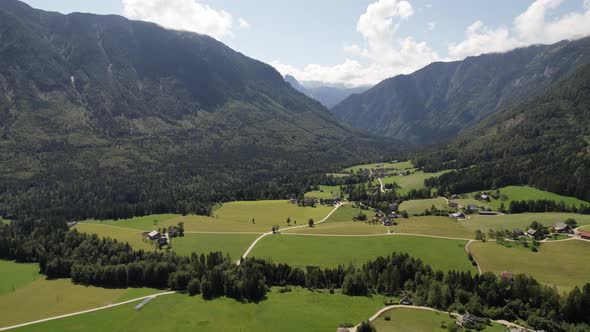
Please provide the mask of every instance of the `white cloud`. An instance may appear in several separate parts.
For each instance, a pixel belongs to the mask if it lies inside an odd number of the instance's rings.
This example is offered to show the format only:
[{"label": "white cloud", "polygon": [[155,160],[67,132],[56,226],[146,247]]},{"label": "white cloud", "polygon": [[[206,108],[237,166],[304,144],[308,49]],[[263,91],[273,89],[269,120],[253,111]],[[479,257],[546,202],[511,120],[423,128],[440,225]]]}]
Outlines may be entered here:
[{"label": "white cloud", "polygon": [[467,28],[465,40],[459,43],[450,45],[448,50],[451,58],[460,59],[470,55],[477,55],[490,52],[501,52],[523,46],[539,43],[551,44],[566,39],[573,39],[585,36],[590,34],[590,0],[584,0],[584,12],[572,12],[548,21],[547,14],[561,5],[564,0],[536,0],[528,7],[526,11],[515,18],[512,28],[502,27],[491,29],[485,26],[482,21],[477,21]]},{"label": "white cloud", "polygon": [[427,25],[428,30],[430,31],[434,31],[436,27],[436,22],[429,22]]},{"label": "white cloud", "polygon": [[154,22],[167,28],[173,29],[190,31],[210,35],[219,39],[232,36],[233,16],[229,13],[222,10],[218,10],[194,0],[122,0],[123,4],[123,11],[124,15],[132,19],[136,19]]},{"label": "white cloud", "polygon": [[357,57],[362,61],[347,59],[342,63],[331,66],[325,66],[314,64],[307,65],[302,68],[296,68],[286,65],[279,61],[270,63],[283,74],[290,74],[302,81],[320,81],[332,84],[344,84],[353,86],[373,84],[391,76],[410,73],[434,61],[439,60],[438,55],[424,42],[420,42],[411,37],[397,37],[398,26],[415,14],[410,2],[403,0],[378,0],[368,6],[366,10],[358,19],[356,29],[364,38],[365,46],[353,45],[344,46],[344,51]]},{"label": "white cloud", "polygon": [[249,22],[242,18],[239,18],[238,20],[238,24],[241,29],[249,29],[251,26]]}]

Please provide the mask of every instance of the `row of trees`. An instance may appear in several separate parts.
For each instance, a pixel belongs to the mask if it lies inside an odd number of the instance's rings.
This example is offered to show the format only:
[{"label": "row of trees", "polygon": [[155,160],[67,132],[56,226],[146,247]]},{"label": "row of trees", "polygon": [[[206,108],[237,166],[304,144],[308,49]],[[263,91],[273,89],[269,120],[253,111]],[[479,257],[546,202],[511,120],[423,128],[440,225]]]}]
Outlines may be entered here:
[{"label": "row of trees", "polygon": [[581,331],[590,328],[590,311],[590,284],[575,289],[565,296],[561,296],[556,289],[539,284],[535,279],[522,275],[516,276],[512,279],[502,279],[493,274],[473,275],[469,272],[451,271],[444,272],[435,270],[421,261],[404,254],[395,254],[370,261],[360,267],[342,265],[335,268],[308,267],[304,269],[255,259],[244,260],[239,266],[232,263],[228,257],[218,253],[202,254],[183,257],[170,253],[134,251],[128,245],[111,240],[67,230],[63,227],[49,227],[47,222],[17,221],[9,225],[1,225],[0,230],[0,258],[16,260],[20,262],[39,262],[41,272],[52,278],[70,277],[77,283],[107,287],[143,286],[187,291],[191,294],[201,294],[205,298],[226,296],[245,301],[262,301],[269,287],[287,285],[323,289],[341,288],[343,293],[352,296],[365,296],[371,294],[380,294],[388,296],[410,295],[416,305],[425,305],[442,310],[467,311],[476,315],[497,319],[523,319],[535,328],[550,331]]}]

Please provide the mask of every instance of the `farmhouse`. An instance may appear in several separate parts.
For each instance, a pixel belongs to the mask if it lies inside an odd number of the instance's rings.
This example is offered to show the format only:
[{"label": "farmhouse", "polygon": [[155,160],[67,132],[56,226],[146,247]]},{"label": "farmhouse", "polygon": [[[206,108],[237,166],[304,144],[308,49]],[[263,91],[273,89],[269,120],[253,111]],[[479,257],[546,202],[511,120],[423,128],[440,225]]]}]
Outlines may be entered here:
[{"label": "farmhouse", "polygon": [[579,234],[582,239],[590,240],[590,232],[580,232]]},{"label": "farmhouse", "polygon": [[397,222],[393,221],[395,220],[388,219],[386,220],[385,220],[381,223],[385,226],[393,226],[397,225]]},{"label": "farmhouse", "polygon": [[500,274],[500,278],[504,280],[509,280],[513,279],[514,276],[513,273],[512,273],[505,271]]},{"label": "farmhouse", "polygon": [[147,234],[147,238],[150,240],[154,240],[160,238],[160,233],[157,231],[155,230]]},{"label": "farmhouse", "polygon": [[538,240],[542,239],[544,236],[540,229],[532,229],[532,228],[527,231],[527,235],[528,235],[532,238]]},{"label": "farmhouse", "polygon": [[451,196],[452,201],[453,200],[460,199],[460,196],[455,194]]},{"label": "farmhouse", "polygon": [[471,212],[477,212],[479,208],[478,207],[478,206],[471,204],[470,204],[465,207],[465,209],[466,211]]},{"label": "farmhouse", "polygon": [[78,224],[78,222],[74,221],[72,222],[68,222],[66,223],[68,228],[74,227],[74,226]]},{"label": "farmhouse", "polygon": [[480,200],[489,202],[491,201],[490,196],[484,193],[485,194],[481,194],[479,197]]},{"label": "farmhouse", "polygon": [[386,215],[382,212],[377,212],[375,216],[375,217],[380,218],[386,217],[384,216]]},{"label": "farmhouse", "polygon": [[413,302],[409,296],[405,296],[400,299],[400,304],[405,305],[413,305]]},{"label": "farmhouse", "polygon": [[465,214],[460,212],[456,212],[456,213],[449,214],[449,217],[458,220],[462,220],[466,219],[466,218]]},{"label": "farmhouse", "polygon": [[554,228],[555,233],[570,233],[571,229],[570,226],[562,222],[558,222],[560,223],[556,223],[553,228]]},{"label": "farmhouse", "polygon": [[169,243],[168,239],[169,238],[165,236],[158,239],[158,245],[160,248],[168,244]]},{"label": "farmhouse", "polygon": [[392,211],[392,212],[397,210],[398,208],[398,203],[392,203],[388,205],[390,206],[389,207],[390,211]]},{"label": "farmhouse", "polygon": [[466,314],[462,316],[458,316],[456,323],[459,327],[471,328],[475,325],[484,324],[486,323],[486,320],[470,314],[466,312]]},{"label": "farmhouse", "polygon": [[478,213],[479,215],[486,216],[495,216],[499,214],[498,212],[493,211],[489,211],[479,210]]},{"label": "farmhouse", "polygon": [[451,201],[449,201],[448,204],[449,207],[457,208],[459,206],[458,203]]},{"label": "farmhouse", "polygon": [[292,204],[298,204],[298,200],[296,198],[292,198],[288,201]]}]

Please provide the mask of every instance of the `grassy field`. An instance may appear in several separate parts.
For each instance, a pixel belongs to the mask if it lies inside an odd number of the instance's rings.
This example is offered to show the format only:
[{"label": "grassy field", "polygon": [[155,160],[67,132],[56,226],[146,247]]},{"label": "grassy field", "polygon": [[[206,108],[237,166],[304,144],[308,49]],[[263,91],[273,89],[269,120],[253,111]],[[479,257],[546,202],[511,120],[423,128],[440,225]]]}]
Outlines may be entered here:
[{"label": "grassy field", "polygon": [[0,296],[0,327],[7,326],[54,316],[88,309],[110,304],[128,299],[160,292],[152,289],[107,289],[77,285],[72,284],[69,279],[47,280],[43,277],[38,277],[31,281],[30,265],[24,265],[29,272],[23,273],[21,264],[2,262],[2,279],[1,284],[5,283],[5,276],[20,275],[27,284],[22,284],[15,290]]},{"label": "grassy field", "polygon": [[38,264],[17,264],[13,262],[0,260],[0,274],[3,278],[0,278],[0,296],[15,291],[20,288],[23,287],[41,277]]},{"label": "grassy field", "polygon": [[448,210],[449,208],[444,198],[434,198],[432,199],[410,200],[402,202],[397,210],[402,211],[407,211],[411,215],[421,214],[426,210],[430,210],[434,204],[436,209],[441,210]]},{"label": "grassy field", "polygon": [[[451,318],[448,314],[419,309],[401,308],[396,308],[383,313],[373,323],[377,331],[382,332],[438,332],[447,330],[440,327],[443,321],[448,326],[455,323],[455,318]],[[502,332],[506,329],[502,325],[494,323],[494,324],[482,331],[489,332]],[[385,320],[385,317],[390,317],[389,321]]]},{"label": "grassy field", "polygon": [[328,186],[320,185],[318,190],[310,191],[306,193],[305,192],[305,197],[314,197],[320,199],[329,199],[336,198],[340,197],[340,186]]},{"label": "grassy field", "polygon": [[585,232],[590,232],[590,226],[586,225],[588,226],[579,227],[581,228],[578,230]]},{"label": "grassy field", "polygon": [[185,236],[181,238],[176,238],[172,239],[172,250],[178,254],[189,256],[192,252],[201,253],[208,253],[214,251],[221,251],[225,254],[229,254],[232,260],[239,260],[239,259],[249,246],[259,235],[254,234],[185,234]]},{"label": "grassy field", "polygon": [[333,267],[341,264],[346,265],[350,263],[360,265],[379,256],[385,256],[394,252],[407,253],[422,260],[436,269],[447,270],[453,269],[467,271],[476,271],[468,260],[464,247],[468,241],[439,239],[410,236],[393,236],[389,235],[364,237],[305,236],[287,235],[279,235],[275,236],[269,236],[261,240],[253,250],[250,256],[261,258],[269,258],[278,263],[287,263],[298,267],[312,266]]},{"label": "grassy field", "polygon": [[4,219],[3,219],[1,216],[0,219],[0,224],[8,224],[12,221]]},{"label": "grassy field", "polygon": [[568,291],[575,286],[588,282],[590,274],[590,264],[587,264],[587,257],[590,257],[590,242],[575,240],[543,243],[538,253],[524,248],[510,248],[491,242],[484,243],[476,241],[469,246],[470,251],[476,259],[483,271],[490,271],[498,274],[504,271],[515,273],[522,273],[535,277],[538,281],[551,286],[555,286],[561,291]]},{"label": "grassy field", "polygon": [[466,238],[470,239],[474,238],[474,231],[467,229],[457,222],[447,217],[427,216],[421,217],[412,217],[408,219],[399,219],[397,220],[399,224],[389,228],[394,232],[399,233],[420,234],[425,235],[438,236],[462,238]]},{"label": "grassy field", "polygon": [[109,237],[115,239],[120,242],[124,243],[126,242],[130,244],[133,249],[138,250],[154,251],[155,249],[154,245],[143,236],[141,230],[123,228],[106,224],[84,223],[79,223],[74,228],[82,233],[95,234],[101,237]]},{"label": "grassy field", "polygon": [[244,332],[255,331],[271,331],[298,332],[303,330],[310,331],[335,331],[340,323],[346,322],[357,323],[370,316],[382,306],[384,300],[381,296],[367,297],[350,297],[338,294],[327,294],[294,288],[292,292],[280,294],[274,289],[268,295],[267,299],[257,304],[247,303],[240,303],[228,298],[221,298],[206,302],[200,297],[190,297],[186,295],[172,295],[160,297],[152,301],[139,311],[133,309],[133,304],[31,326],[20,329],[18,331],[68,332],[72,331],[146,331],[240,331]]},{"label": "grassy field", "polygon": [[411,189],[420,189],[424,188],[424,180],[433,177],[437,177],[450,171],[446,170],[441,172],[433,173],[425,173],[422,171],[418,171],[410,175],[404,176],[386,176],[381,179],[384,185],[391,183],[396,183],[401,187],[398,190],[399,193],[403,195],[408,193]]},{"label": "grassy field", "polygon": [[[245,201],[225,203],[214,211],[214,217],[193,215],[185,216],[170,214],[145,216],[123,220],[89,221],[84,223],[102,224],[146,231],[176,225],[180,222],[184,222],[186,232],[256,232],[261,233],[270,231],[273,225],[278,225],[286,228],[286,219],[290,217],[293,222],[306,223],[310,217],[317,221],[323,219],[334,207],[319,205],[315,207],[300,207],[285,200],[272,200],[270,201]],[[254,217],[254,223],[251,222]]]},{"label": "grassy field", "polygon": [[[557,194],[545,191],[528,186],[509,186],[499,189],[501,194],[507,197],[503,200],[493,200],[490,202],[484,202],[476,205],[485,205],[497,210],[499,209],[501,204],[504,203],[505,208],[508,209],[511,201],[530,200],[552,200],[558,202],[562,202],[569,206],[574,205],[578,206],[583,205],[590,205],[589,203],[573,197],[562,196]],[[470,193],[469,195],[471,198],[474,193]]]},{"label": "grassy field", "polygon": [[388,234],[388,228],[380,224],[372,224],[361,222],[345,221],[347,222],[327,223],[323,223],[312,228],[308,227],[294,229],[281,233],[288,234],[313,234],[336,235],[361,235],[384,234]]},{"label": "grassy field", "polygon": [[498,230],[503,229],[511,230],[517,228],[524,230],[526,230],[533,221],[537,221],[546,226],[552,226],[558,222],[562,222],[569,218],[575,219],[578,223],[578,225],[590,225],[590,215],[585,215],[566,213],[524,213],[521,214],[489,216],[471,215],[471,219],[458,222],[462,227],[473,232],[478,229],[486,232],[490,229]]}]

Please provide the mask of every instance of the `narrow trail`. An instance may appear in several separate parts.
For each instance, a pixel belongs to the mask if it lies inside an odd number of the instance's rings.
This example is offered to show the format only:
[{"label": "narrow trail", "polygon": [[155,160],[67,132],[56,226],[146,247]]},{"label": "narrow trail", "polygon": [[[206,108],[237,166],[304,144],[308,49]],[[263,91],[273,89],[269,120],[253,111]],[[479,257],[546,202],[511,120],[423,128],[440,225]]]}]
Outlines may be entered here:
[{"label": "narrow trail", "polygon": [[[379,310],[372,316],[368,320],[372,322],[378,318],[379,316],[388,311],[403,308],[428,311],[435,312],[443,314],[449,314],[448,312],[439,310],[433,308],[420,306],[406,305],[391,305],[383,308]],[[495,323],[509,327],[519,328],[523,329],[527,331],[533,331],[531,330],[516,324],[503,320],[490,320]],[[357,328],[360,324],[359,324],[354,327],[348,329],[349,332],[355,332]],[[451,316],[458,317],[462,315],[455,313],[450,313]]]},{"label": "narrow trail", "polygon": [[480,266],[480,265],[475,258],[475,256],[473,256],[469,250],[469,246],[474,242],[480,242],[476,240],[470,240],[465,246],[465,251],[469,254],[467,255],[471,255],[473,259],[473,262],[475,262],[478,272],[481,276],[483,273],[483,272]]},{"label": "narrow trail", "polygon": [[[274,233],[272,232],[266,232],[261,235],[256,239],[254,241],[248,248],[242,256],[241,258],[246,258],[258,242],[265,237]],[[316,225],[323,223],[325,221],[335,212],[342,206],[347,204],[349,203],[341,203],[337,205],[336,205],[334,209],[325,217],[321,220],[317,222],[313,224]],[[297,226],[294,226],[283,229],[283,231],[285,231],[306,227],[310,227],[307,225],[301,225]],[[240,265],[241,261],[241,259],[236,262],[237,265]]]},{"label": "narrow trail", "polygon": [[104,306],[72,313],[61,315],[51,317],[33,321],[6,327],[1,327],[0,331],[4,331],[18,328],[31,325],[50,321],[65,318],[84,314],[94,312],[111,308],[143,300],[150,298],[158,298],[156,297],[180,293],[175,291],[169,291],[150,295],[129,300]]}]

